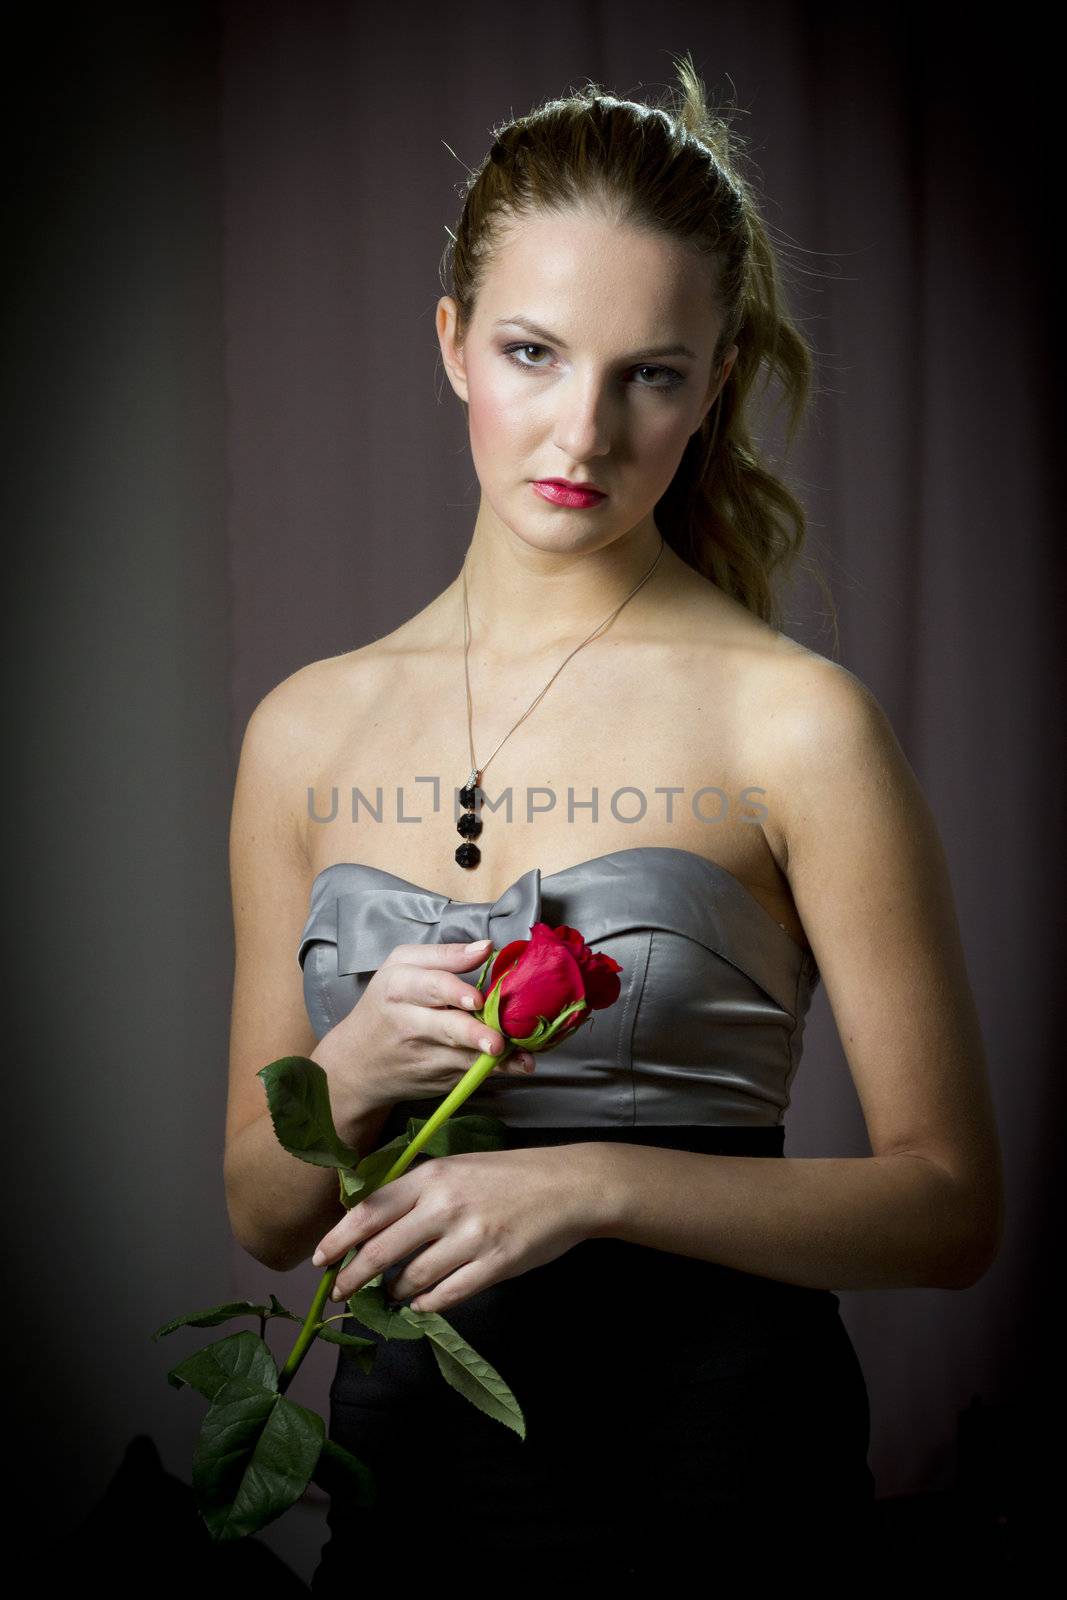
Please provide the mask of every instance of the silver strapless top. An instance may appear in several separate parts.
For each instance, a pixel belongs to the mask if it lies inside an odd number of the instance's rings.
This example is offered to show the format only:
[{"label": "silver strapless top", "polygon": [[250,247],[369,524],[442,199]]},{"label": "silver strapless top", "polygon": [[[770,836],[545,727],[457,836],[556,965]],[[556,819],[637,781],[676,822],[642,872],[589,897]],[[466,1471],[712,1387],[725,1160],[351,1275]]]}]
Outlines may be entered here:
[{"label": "silver strapless top", "polygon": [[[816,964],[741,882],[724,868],[688,850],[650,846],[618,850],[545,876],[535,867],[516,879],[495,902],[459,902],[371,866],[337,862],[316,875],[299,951],[307,1013],[319,1039],[349,1012],[392,949],[400,943],[468,942],[488,935],[497,949],[529,934],[534,921],[574,926],[592,948],[610,954],[622,966],[620,999],[596,1013],[558,1048],[539,1056],[533,1075],[493,1072],[464,1104],[463,1113],[490,1114],[515,1127],[678,1125],[774,1126],[782,1123],[801,1054],[804,1023],[819,976]],[[406,1114],[427,1117],[443,1097],[402,1103]],[[479,968],[461,976],[473,985]]]}]

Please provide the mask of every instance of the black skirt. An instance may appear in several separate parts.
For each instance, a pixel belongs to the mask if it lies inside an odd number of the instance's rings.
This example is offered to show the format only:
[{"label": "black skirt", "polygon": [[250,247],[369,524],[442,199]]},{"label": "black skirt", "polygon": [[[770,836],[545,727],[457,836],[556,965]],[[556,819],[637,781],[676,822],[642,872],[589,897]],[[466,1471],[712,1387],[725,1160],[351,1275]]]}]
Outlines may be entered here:
[{"label": "black skirt", "polygon": [[[709,1578],[810,1570],[825,1574],[828,1557],[870,1555],[874,1481],[868,1465],[869,1405],[864,1377],[833,1292],[797,1286],[616,1239],[589,1239],[543,1266],[495,1284],[442,1313],[507,1382],[525,1414],[526,1439],[478,1410],[445,1382],[427,1340],[388,1341],[371,1334],[379,1346],[371,1374],[340,1355],[330,1394],[329,1433],[374,1470],[378,1499],[370,1510],[331,1502],[329,1536],[311,1584],[314,1594],[371,1578],[452,1577],[489,1584],[506,1559],[511,1577],[590,1575],[645,1578],[704,1571]],[[785,1128],[665,1127],[508,1129],[507,1147],[608,1139],[728,1155],[782,1157]],[[363,1325],[346,1320],[347,1330],[369,1336]]]}]

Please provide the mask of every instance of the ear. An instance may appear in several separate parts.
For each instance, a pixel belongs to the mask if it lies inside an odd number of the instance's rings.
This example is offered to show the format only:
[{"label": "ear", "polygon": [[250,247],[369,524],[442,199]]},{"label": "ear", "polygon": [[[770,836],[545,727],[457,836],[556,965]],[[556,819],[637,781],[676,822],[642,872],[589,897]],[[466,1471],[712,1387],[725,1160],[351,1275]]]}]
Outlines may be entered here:
[{"label": "ear", "polygon": [[458,305],[452,296],[442,296],[438,301],[436,313],[436,326],[444,367],[454,391],[461,400],[468,402],[467,384],[463,347],[456,342],[458,327]]}]

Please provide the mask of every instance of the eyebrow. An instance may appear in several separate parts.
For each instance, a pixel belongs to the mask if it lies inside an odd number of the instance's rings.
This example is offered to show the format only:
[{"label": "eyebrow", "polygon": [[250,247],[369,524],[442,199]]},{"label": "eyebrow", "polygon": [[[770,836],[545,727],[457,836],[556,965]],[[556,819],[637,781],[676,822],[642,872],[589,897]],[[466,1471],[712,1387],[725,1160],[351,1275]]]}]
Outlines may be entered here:
[{"label": "eyebrow", "polygon": [[[560,347],[565,350],[570,348],[565,341],[523,316],[512,316],[499,319],[493,324],[494,329],[509,325],[519,326],[539,339]],[[638,361],[657,357],[682,355],[697,361],[697,355],[686,345],[678,343],[671,345],[665,345],[634,352],[622,359],[630,361]]]}]

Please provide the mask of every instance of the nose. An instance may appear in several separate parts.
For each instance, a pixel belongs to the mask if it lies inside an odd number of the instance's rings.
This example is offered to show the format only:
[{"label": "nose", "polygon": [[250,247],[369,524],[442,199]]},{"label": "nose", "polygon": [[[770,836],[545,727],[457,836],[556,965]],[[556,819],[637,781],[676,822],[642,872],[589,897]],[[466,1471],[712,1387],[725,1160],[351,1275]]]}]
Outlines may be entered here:
[{"label": "nose", "polygon": [[606,385],[598,385],[593,378],[583,383],[573,380],[557,389],[558,398],[554,442],[561,455],[576,463],[583,463],[607,454],[611,447],[610,399],[606,391]]}]

